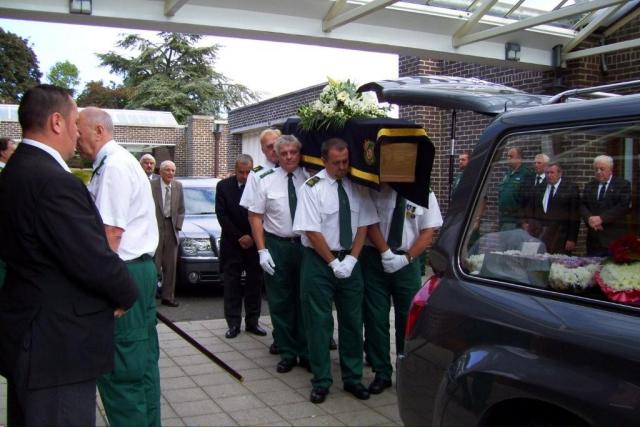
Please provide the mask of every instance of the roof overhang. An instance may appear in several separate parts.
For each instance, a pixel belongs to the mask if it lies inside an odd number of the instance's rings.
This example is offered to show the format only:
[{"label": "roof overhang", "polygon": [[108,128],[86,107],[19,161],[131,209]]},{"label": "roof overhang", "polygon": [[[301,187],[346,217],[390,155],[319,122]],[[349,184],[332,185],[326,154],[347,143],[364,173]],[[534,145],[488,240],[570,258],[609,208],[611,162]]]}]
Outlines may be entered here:
[{"label": "roof overhang", "polygon": [[[70,3],[92,3],[89,14],[70,13],[69,2],[57,0],[4,0],[0,6],[0,17],[162,31],[170,31],[330,46],[496,65],[505,65],[505,47],[507,43],[519,46],[519,62],[509,61],[510,67],[543,68],[558,65],[558,56],[553,53],[554,46],[563,46],[560,52],[560,62],[579,57],[638,47],[640,40],[632,40],[591,49],[575,51],[580,42],[597,30],[605,29],[604,37],[638,14],[640,0],[541,0],[539,4],[547,4],[546,9],[534,10],[522,0],[299,0],[134,0],[93,1],[77,0]],[[576,25],[558,25],[568,20]]]}]

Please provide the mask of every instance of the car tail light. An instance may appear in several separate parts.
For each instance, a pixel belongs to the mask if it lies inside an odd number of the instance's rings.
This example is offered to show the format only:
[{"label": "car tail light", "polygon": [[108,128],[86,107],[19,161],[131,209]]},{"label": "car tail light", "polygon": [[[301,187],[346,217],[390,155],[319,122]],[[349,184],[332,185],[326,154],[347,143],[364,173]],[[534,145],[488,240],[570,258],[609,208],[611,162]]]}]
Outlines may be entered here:
[{"label": "car tail light", "polygon": [[422,311],[426,305],[428,300],[440,282],[441,278],[433,274],[425,283],[422,287],[416,294],[413,299],[408,316],[405,332],[405,338],[409,338],[413,331],[413,329]]}]

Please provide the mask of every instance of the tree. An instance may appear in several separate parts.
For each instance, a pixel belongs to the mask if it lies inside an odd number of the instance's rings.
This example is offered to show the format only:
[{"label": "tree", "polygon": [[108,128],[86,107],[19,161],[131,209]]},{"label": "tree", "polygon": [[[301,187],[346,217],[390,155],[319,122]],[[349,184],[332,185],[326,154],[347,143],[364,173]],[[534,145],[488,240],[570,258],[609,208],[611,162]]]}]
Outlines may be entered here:
[{"label": "tree", "polygon": [[228,110],[257,100],[258,96],[244,85],[233,83],[225,76],[213,69],[220,46],[216,44],[202,47],[196,46],[203,36],[192,34],[185,34],[162,32],[158,34],[160,41],[154,42],[143,38],[135,34],[126,35],[116,43],[118,47],[139,52],[137,56],[127,58],[113,52],[98,55],[102,65],[110,68],[112,72],[122,76],[124,87],[131,89],[131,97],[126,108],[171,111],[179,122],[183,122],[189,115],[198,114],[218,115]]},{"label": "tree", "polygon": [[61,62],[58,62],[52,66],[47,76],[49,83],[68,89],[75,93],[76,88],[80,82],[78,68],[72,63],[68,61]]},{"label": "tree", "polygon": [[27,40],[22,38],[17,35],[10,32],[6,32],[0,27],[0,103],[18,103],[23,93],[29,88],[40,83],[41,74],[37,57],[29,45]]},{"label": "tree", "polygon": [[78,96],[77,101],[78,106],[82,107],[93,106],[104,108],[119,109],[125,109],[129,103],[131,90],[120,85],[116,85],[113,80],[109,86],[105,86],[102,81],[90,81],[85,87],[82,93]]}]

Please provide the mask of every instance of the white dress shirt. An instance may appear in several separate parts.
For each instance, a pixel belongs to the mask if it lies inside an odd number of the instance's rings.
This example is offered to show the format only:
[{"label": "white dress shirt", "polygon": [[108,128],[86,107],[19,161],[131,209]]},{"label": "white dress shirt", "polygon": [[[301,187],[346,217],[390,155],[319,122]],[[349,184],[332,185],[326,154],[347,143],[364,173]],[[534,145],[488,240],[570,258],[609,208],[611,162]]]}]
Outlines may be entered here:
[{"label": "white dress shirt", "polygon": [[[304,232],[308,231],[321,232],[330,250],[334,251],[347,250],[352,248],[343,248],[339,242],[339,213],[338,182],[333,178],[329,177],[325,168],[313,177],[308,179],[300,188],[298,192],[298,203],[293,226],[293,231],[301,235],[301,243],[307,247],[313,247]],[[346,177],[341,180],[349,200],[351,215],[352,238],[355,238],[358,227],[371,225],[380,221],[367,189],[351,182],[350,178]]]},{"label": "white dress shirt", "polygon": [[561,183],[561,177],[555,185],[548,183],[543,197],[542,204],[543,209],[544,213],[546,213],[551,193],[551,189],[554,188],[554,197],[557,192],[559,187]]},{"label": "white dress shirt", "polygon": [[[398,250],[406,252],[412,247],[422,230],[433,228],[438,228],[443,224],[443,220],[435,194],[431,191],[429,194],[428,208],[416,204],[406,199],[406,211],[405,209],[402,243]],[[383,184],[380,192],[370,189],[369,192],[380,219],[380,229],[385,240],[388,240],[388,236],[390,231],[396,200],[398,193],[387,184]],[[368,239],[366,245],[374,246]]]},{"label": "white dress shirt", "polygon": [[[283,169],[278,167],[262,173],[257,173],[258,178],[255,192],[248,210],[255,213],[263,214],[263,223],[264,231],[282,237],[294,237],[293,226],[289,205],[288,182],[288,173]],[[293,171],[293,181],[296,191],[306,181],[308,175],[303,168],[299,167]]]},{"label": "white dress shirt", "polygon": [[159,235],[155,211],[155,206],[148,178],[135,158],[125,149],[112,140],[103,146],[97,154],[93,165],[95,172],[88,188],[101,215],[104,224],[120,228],[124,230],[117,254],[125,261],[135,259],[144,254],[153,255],[158,244]]},{"label": "white dress shirt", "polygon": [[[256,167],[252,169],[248,176],[245,188],[241,197],[240,205],[248,209],[251,204],[253,200],[253,196],[256,190],[257,184],[259,180],[259,176],[271,169],[276,167],[275,163],[270,162],[269,160],[265,160],[265,163]],[[258,168],[257,172],[254,171]]]}]

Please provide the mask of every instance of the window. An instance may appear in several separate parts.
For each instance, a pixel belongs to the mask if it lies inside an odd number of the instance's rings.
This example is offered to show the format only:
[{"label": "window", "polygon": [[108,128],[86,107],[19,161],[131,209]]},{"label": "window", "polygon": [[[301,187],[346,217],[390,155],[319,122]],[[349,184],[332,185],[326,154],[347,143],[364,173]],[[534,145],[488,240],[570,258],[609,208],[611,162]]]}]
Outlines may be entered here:
[{"label": "window", "polygon": [[185,207],[185,211],[187,215],[194,215],[215,214],[215,189],[213,188],[201,187],[183,188]]},{"label": "window", "polygon": [[633,122],[574,128],[567,128],[512,134],[504,138],[498,146],[491,163],[463,248],[463,266],[468,273],[482,277],[564,292],[578,292],[597,298],[613,298],[606,291],[625,292],[637,290],[640,301],[640,251],[635,255],[628,245],[618,253],[632,257],[624,263],[614,257],[626,235],[628,244],[638,245],[640,206],[640,123]]}]

